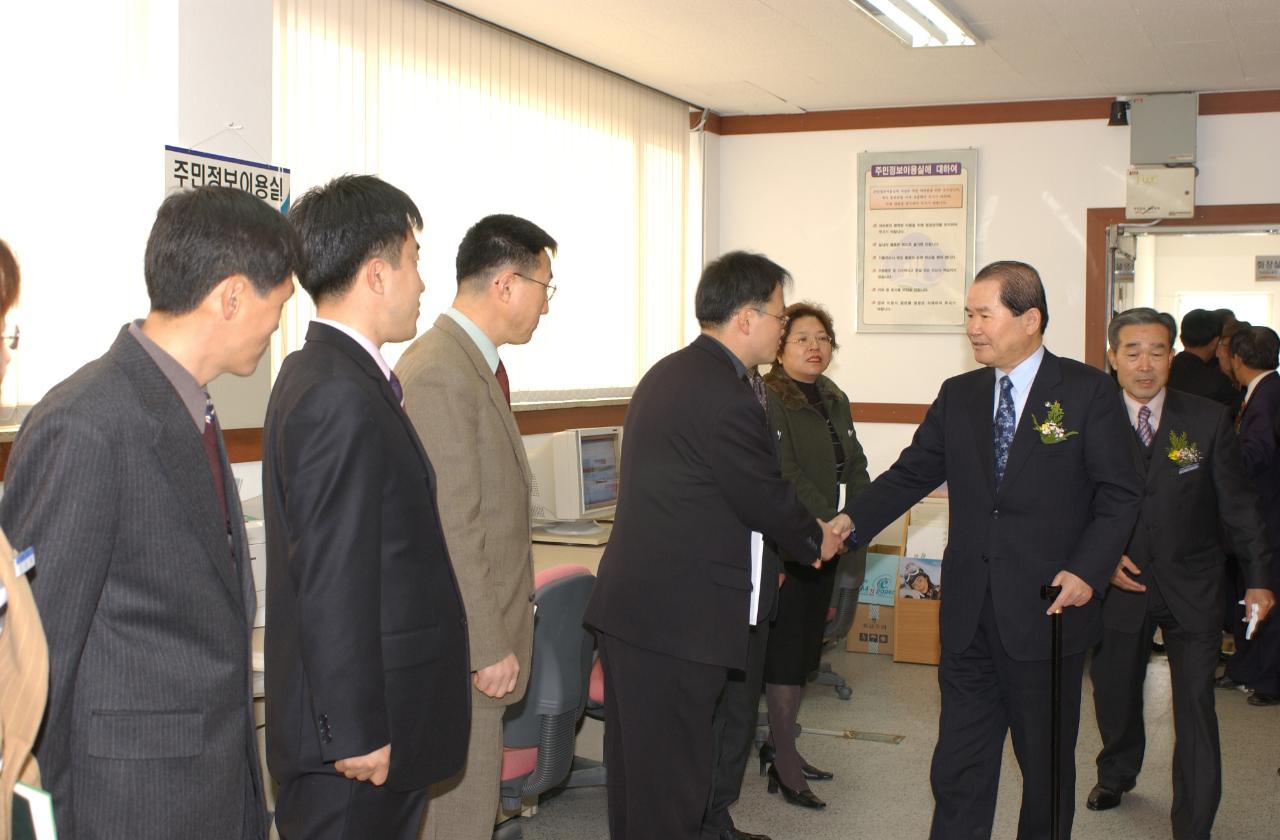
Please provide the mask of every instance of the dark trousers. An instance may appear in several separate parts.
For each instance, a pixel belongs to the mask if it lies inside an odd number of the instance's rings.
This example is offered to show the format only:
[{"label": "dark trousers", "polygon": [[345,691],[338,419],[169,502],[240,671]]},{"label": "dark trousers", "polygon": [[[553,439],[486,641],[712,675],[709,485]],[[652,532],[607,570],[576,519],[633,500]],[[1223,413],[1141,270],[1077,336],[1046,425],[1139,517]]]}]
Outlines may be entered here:
[{"label": "dark trousers", "polygon": [[1270,618],[1259,623],[1252,640],[1245,639],[1247,623],[1241,620],[1244,615],[1244,608],[1235,602],[1244,598],[1245,586],[1237,572],[1235,584],[1235,598],[1229,612],[1236,649],[1226,668],[1226,676],[1261,694],[1280,695],[1280,622]]},{"label": "dark trousers", "polygon": [[[1021,840],[1050,837],[1050,708],[1052,677],[1050,661],[1018,661],[1010,658],[1002,645],[988,591],[975,636],[966,651],[954,654],[943,647],[939,671],[941,706],[938,741],[933,757],[931,780],[935,803],[930,837],[936,840],[987,838],[991,837],[1005,737],[1010,732],[1023,777],[1023,794],[1017,837]],[[1079,724],[1080,698],[1084,653],[1063,657],[1060,794],[1062,839],[1070,840],[1074,809],[1075,771],[1074,753]]]},{"label": "dark trousers", "polygon": [[1145,742],[1143,711],[1143,686],[1150,657],[1149,640],[1156,626],[1161,627],[1171,673],[1175,734],[1171,822],[1175,840],[1208,840],[1221,796],[1221,762],[1213,683],[1221,637],[1219,630],[1191,634],[1181,628],[1167,607],[1153,578],[1147,581],[1147,616],[1137,635],[1104,628],[1103,640],[1094,653],[1090,669],[1093,686],[1097,722],[1104,746],[1097,759],[1099,785],[1122,792],[1133,788],[1144,758]]},{"label": "dark trousers", "polygon": [[713,721],[714,754],[711,793],[702,827],[702,837],[706,840],[719,837],[720,832],[735,827],[728,810],[739,798],[745,769],[751,752],[757,727],[766,651],[770,629],[769,624],[763,621],[760,625],[750,628],[747,666],[745,671],[729,670],[724,688],[716,705]]},{"label": "dark trousers", "polygon": [[612,840],[698,840],[709,797],[713,758],[713,715],[726,679],[726,668],[677,658],[648,650],[602,633],[597,635],[606,686],[604,752],[608,772],[607,793],[609,830]]},{"label": "dark trousers", "polygon": [[282,840],[367,840],[372,837],[381,840],[416,840],[423,810],[427,800],[427,788],[405,792],[348,779],[335,771],[331,774],[311,773],[281,785],[277,799],[275,823]]}]

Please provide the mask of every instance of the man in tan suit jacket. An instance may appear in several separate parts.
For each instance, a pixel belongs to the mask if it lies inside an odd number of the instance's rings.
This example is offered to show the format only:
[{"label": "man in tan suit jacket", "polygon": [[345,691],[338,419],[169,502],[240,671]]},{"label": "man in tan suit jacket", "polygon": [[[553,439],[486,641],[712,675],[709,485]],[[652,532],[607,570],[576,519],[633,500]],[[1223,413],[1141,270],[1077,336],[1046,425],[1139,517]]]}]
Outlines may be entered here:
[{"label": "man in tan suit jacket", "polygon": [[523,698],[527,682],[533,635],[530,476],[522,441],[511,411],[509,382],[497,350],[504,345],[528,343],[554,291],[550,261],[557,242],[535,224],[511,215],[493,215],[480,220],[466,233],[456,256],[458,291],[452,307],[408,349],[395,369],[404,391],[404,406],[437,470],[440,517],[467,613],[473,681],[472,722],[466,767],[458,776],[432,787],[421,836],[425,840],[487,840],[492,834],[499,799],[503,708]]},{"label": "man in tan suit jacket", "polygon": [[[0,762],[0,840],[9,840],[11,829],[11,802],[14,785],[19,781],[37,787],[41,782],[32,749],[45,708],[48,683],[48,653],[46,640],[27,578],[32,558],[24,558],[21,572],[15,565],[15,553],[0,531]],[[19,296],[20,274],[16,258],[5,242],[0,239],[0,332],[7,335],[0,343],[0,381],[10,360],[9,350],[17,348],[17,327],[13,328],[13,339],[8,338],[4,320]]]},{"label": "man in tan suit jacket", "polygon": [[6,604],[0,607],[0,744],[4,764],[0,768],[0,838],[9,839],[11,828],[11,806],[14,784],[19,781],[38,787],[40,779],[32,748],[44,711],[47,691],[48,655],[45,638],[33,597],[25,576],[18,575],[15,566],[15,553],[0,532],[0,591],[4,591]]}]

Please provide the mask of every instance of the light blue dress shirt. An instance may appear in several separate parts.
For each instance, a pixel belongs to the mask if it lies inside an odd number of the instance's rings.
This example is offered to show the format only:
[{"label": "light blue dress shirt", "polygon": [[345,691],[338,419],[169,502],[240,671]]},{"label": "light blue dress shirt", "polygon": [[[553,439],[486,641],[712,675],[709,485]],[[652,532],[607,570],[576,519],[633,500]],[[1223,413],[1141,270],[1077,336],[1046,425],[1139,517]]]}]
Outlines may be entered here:
[{"label": "light blue dress shirt", "polygon": [[473,321],[464,314],[451,307],[444,313],[452,319],[465,331],[475,344],[485,359],[491,372],[496,372],[499,362],[499,357],[497,347]]}]

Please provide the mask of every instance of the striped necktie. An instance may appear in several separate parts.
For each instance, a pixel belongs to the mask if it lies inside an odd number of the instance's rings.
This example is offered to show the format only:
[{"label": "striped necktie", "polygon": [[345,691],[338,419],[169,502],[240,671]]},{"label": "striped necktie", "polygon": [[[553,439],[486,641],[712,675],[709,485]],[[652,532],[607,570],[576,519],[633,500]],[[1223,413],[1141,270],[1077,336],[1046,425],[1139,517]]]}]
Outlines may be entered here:
[{"label": "striped necktie", "polygon": [[1154,439],[1154,431],[1149,422],[1151,413],[1149,406],[1144,405],[1139,408],[1137,431],[1140,439],[1144,447],[1150,447]]}]

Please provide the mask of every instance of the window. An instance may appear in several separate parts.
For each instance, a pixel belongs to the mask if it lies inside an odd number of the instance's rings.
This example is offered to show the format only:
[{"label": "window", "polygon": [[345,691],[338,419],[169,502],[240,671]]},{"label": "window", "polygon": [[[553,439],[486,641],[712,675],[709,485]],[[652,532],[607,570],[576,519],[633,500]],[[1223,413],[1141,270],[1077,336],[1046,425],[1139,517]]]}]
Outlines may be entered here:
[{"label": "window", "polygon": [[[561,245],[553,265],[558,292],[530,345],[502,350],[517,400],[626,393],[651,364],[683,343],[685,282],[690,253],[700,254],[700,218],[691,218],[690,191],[700,192],[699,169],[691,169],[688,108],[684,103],[441,6],[415,0],[383,0],[339,5],[321,0],[276,0],[274,159],[292,170],[293,198],[341,173],[375,173],[409,193],[423,213],[421,272],[426,283],[420,332],[448,307],[457,289],[452,261],[466,228],[490,212],[515,213],[542,225]],[[273,362],[300,345],[314,308],[304,293],[290,303]],[[393,365],[405,347],[387,346],[383,352]]]},{"label": "window", "polygon": [[0,424],[16,423],[55,384],[107,350],[122,325],[149,309],[142,268],[145,242],[160,199],[160,155],[177,122],[177,4],[139,0],[104,0],[94,3],[13,3],[0,12],[0,30],[9,35],[0,51],[0,78],[5,80],[3,131],[0,135],[0,235],[16,253],[22,272],[21,296],[8,321],[21,327],[21,341],[0,393]]}]

